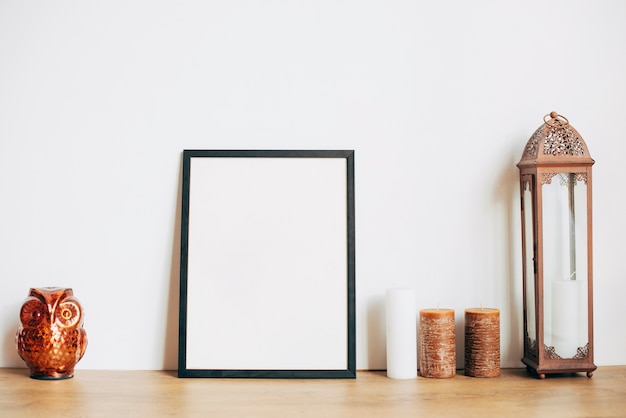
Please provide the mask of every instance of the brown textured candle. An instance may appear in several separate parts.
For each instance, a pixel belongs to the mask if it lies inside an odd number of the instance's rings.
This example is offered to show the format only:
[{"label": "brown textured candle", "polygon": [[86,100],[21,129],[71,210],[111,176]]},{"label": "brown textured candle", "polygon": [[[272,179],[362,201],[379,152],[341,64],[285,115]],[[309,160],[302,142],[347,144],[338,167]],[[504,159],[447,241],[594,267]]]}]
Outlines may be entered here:
[{"label": "brown textured candle", "polygon": [[465,375],[475,377],[495,377],[500,376],[500,313],[498,309],[482,308],[471,308],[465,310],[465,356],[464,369]]},{"label": "brown textured candle", "polygon": [[420,375],[425,377],[434,378],[447,378],[456,376],[455,326],[454,309],[425,309],[420,311]]}]

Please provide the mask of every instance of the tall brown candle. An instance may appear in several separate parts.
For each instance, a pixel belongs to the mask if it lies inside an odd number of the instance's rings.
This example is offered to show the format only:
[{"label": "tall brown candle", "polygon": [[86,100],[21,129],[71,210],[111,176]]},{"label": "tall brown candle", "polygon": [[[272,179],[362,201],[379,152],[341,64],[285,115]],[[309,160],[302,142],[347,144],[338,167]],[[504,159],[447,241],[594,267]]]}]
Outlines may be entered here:
[{"label": "tall brown candle", "polygon": [[465,350],[464,369],[465,375],[475,377],[496,377],[500,375],[500,313],[498,309],[482,308],[471,308],[465,310]]},{"label": "tall brown candle", "polygon": [[420,311],[420,375],[425,377],[434,378],[447,378],[456,376],[455,324],[454,309],[425,309]]}]

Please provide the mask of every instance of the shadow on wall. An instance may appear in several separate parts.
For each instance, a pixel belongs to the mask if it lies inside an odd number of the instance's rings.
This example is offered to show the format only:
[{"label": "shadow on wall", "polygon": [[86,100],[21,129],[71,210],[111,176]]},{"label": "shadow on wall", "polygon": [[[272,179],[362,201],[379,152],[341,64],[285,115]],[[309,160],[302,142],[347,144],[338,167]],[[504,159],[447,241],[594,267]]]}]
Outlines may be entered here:
[{"label": "shadow on wall", "polygon": [[459,311],[455,312],[455,346],[456,364],[457,374],[463,374],[465,349],[465,316],[464,310]]},{"label": "shadow on wall", "polygon": [[[502,294],[506,295],[501,309],[501,357],[506,353],[508,358],[501,358],[504,367],[510,367],[512,361],[514,366],[522,366],[518,359],[521,359],[523,348],[522,329],[521,329],[523,310],[521,298],[516,296],[522,294],[522,284],[521,271],[517,272],[515,268],[515,260],[521,259],[521,249],[519,255],[516,248],[521,248],[521,241],[519,246],[514,244],[514,240],[520,239],[521,224],[519,208],[520,206],[519,173],[516,165],[522,152],[512,151],[509,161],[502,171],[495,188],[495,203],[505,217],[504,222],[506,228],[501,231],[502,236],[499,241],[503,243],[503,255],[507,261],[505,267]],[[525,144],[527,139],[521,139],[515,143]],[[502,322],[503,319],[508,319],[508,323]],[[503,328],[509,333],[502,333]]]},{"label": "shadow on wall", "polygon": [[6,332],[2,341],[0,362],[8,367],[26,367],[24,363],[17,352],[17,349],[15,343],[15,339],[18,328],[20,326],[19,315],[20,309],[23,301],[19,300],[7,307],[6,312],[10,313],[11,318],[5,321],[6,326]]},{"label": "shadow on wall", "polygon": [[182,154],[181,152],[178,177],[179,178],[176,202],[175,217],[174,227],[172,241],[172,249],[168,298],[167,307],[167,314],[164,347],[163,370],[177,370],[178,366],[178,332],[180,276],[180,246],[181,224],[182,190]]},{"label": "shadow on wall", "polygon": [[[521,226],[519,216],[519,177],[516,165],[519,156],[517,150],[512,150],[511,155],[496,180],[494,191],[494,205],[502,216],[499,220],[504,228],[497,227],[497,247],[501,248],[498,256],[507,260],[502,269],[493,274],[502,275],[502,280],[498,279],[498,288],[494,289],[502,299],[499,308],[501,312],[501,367],[521,367],[520,361],[523,349],[522,317],[523,313],[521,296],[522,288],[521,270],[517,272],[515,260],[521,260],[521,251],[518,255],[518,248],[522,247],[516,244]],[[385,298],[383,296],[367,301],[367,323],[368,369],[373,370],[386,370],[386,362]],[[455,311],[456,369],[464,369],[464,309]],[[417,335],[419,336],[419,314],[416,312]],[[419,340],[418,342],[418,365],[419,363]],[[523,144],[524,140],[517,141]]]},{"label": "shadow on wall", "polygon": [[367,311],[367,342],[368,352],[367,367],[371,370],[386,370],[386,334],[385,297],[381,296],[369,301]]}]

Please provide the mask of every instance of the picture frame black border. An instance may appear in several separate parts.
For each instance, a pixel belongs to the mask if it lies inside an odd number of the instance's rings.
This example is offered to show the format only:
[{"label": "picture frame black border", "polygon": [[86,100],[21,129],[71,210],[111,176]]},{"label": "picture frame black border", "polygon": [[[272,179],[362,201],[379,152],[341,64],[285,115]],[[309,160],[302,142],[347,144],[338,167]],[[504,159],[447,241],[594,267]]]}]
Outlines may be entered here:
[{"label": "picture frame black border", "polygon": [[[180,282],[179,305],[178,377],[240,378],[315,378],[319,379],[346,378],[356,378],[356,319],[355,296],[355,198],[354,175],[354,150],[183,150],[181,224]],[[232,369],[188,369],[186,361],[187,345],[187,329],[188,249],[189,227],[190,181],[191,158],[234,158],[341,158],[346,160],[346,205],[347,229],[346,233],[347,243],[347,275],[346,279],[347,291],[347,363],[345,369],[317,370],[302,369],[284,370]]]}]

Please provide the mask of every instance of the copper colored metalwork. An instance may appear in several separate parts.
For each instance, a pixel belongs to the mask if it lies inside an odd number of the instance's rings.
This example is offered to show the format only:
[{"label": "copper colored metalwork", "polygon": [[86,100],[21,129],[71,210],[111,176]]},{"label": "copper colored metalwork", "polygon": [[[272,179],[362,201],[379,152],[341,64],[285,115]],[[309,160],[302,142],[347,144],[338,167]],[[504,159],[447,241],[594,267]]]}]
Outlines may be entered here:
[{"label": "copper colored metalwork", "polygon": [[32,378],[48,380],[65,379],[73,377],[74,367],[83,356],[87,345],[87,339],[86,332],[83,327],[83,311],[79,301],[73,295],[73,290],[68,288],[44,287],[46,288],[31,288],[28,296],[21,307],[20,316],[21,324],[16,335],[16,341],[17,351],[28,367]]},{"label": "copper colored metalwork", "polygon": [[[541,378],[552,373],[586,372],[590,378],[596,368],[593,362],[593,276],[592,249],[592,166],[594,162],[582,137],[563,115],[553,112],[544,117],[544,123],[530,136],[518,165],[520,176],[522,227],[524,334],[524,356],[522,360],[529,371]],[[562,342],[573,329],[576,336],[567,341],[567,351]],[[552,192],[560,187],[557,192],[559,206],[554,204]],[[574,289],[573,297],[567,292],[568,287]],[[576,306],[577,310],[571,311],[570,306]]]}]

